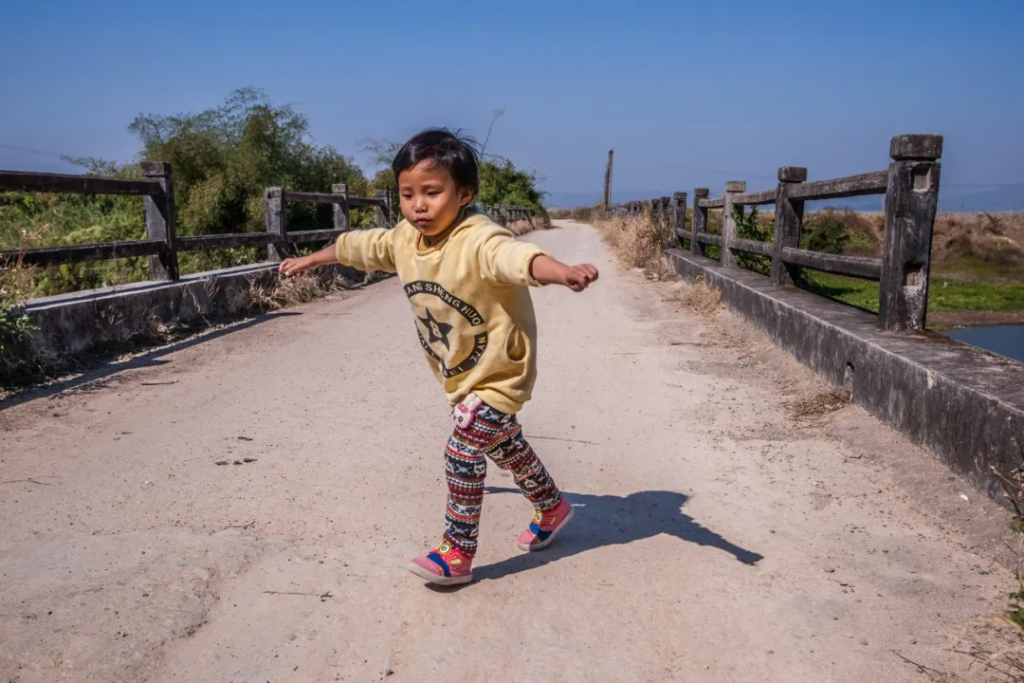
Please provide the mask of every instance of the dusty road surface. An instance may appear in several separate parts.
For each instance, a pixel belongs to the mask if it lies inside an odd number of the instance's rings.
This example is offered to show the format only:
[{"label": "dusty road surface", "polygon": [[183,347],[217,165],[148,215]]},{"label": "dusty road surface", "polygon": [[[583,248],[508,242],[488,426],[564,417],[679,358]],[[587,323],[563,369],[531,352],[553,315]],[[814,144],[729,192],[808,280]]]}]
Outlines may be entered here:
[{"label": "dusty road surface", "polygon": [[855,408],[799,421],[781,404],[820,391],[818,384],[725,314],[705,318],[668,299],[681,285],[649,283],[616,267],[594,229],[572,224],[530,237],[568,262],[592,261],[602,269],[602,281],[582,296],[555,287],[535,292],[541,335],[540,377],[534,400],[522,414],[527,433],[578,511],[560,542],[541,554],[523,555],[513,541],[532,513],[503,472],[490,471],[475,583],[456,591],[431,591],[403,568],[409,559],[439,541],[444,501],[443,447],[451,426],[441,393],[422,358],[407,303],[395,279],[142,357],[85,385],[4,406],[0,423],[0,681],[723,681],[926,681],[894,653],[945,671],[963,667],[951,641],[969,619],[1002,609],[1014,579],[993,559],[1004,514]]}]

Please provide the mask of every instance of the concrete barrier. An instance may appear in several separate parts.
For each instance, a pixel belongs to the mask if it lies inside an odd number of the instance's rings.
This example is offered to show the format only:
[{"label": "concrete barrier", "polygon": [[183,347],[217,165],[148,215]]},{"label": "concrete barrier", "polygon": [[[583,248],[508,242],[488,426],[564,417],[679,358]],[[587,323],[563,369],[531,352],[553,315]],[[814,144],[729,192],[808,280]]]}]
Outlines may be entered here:
[{"label": "concrete barrier", "polygon": [[[193,325],[240,315],[252,310],[251,290],[256,287],[272,288],[277,281],[277,263],[264,263],[184,276],[173,282],[142,282],[110,288],[95,289],[36,299],[29,302],[27,310],[38,329],[33,342],[35,351],[45,358],[66,359],[112,344],[152,335],[154,326],[160,324]],[[342,277],[354,283],[362,282],[365,274],[339,265],[335,267],[319,269],[320,276],[326,278]]]},{"label": "concrete barrier", "polygon": [[716,260],[674,249],[666,253],[676,272],[685,278],[703,277],[710,286],[720,291],[727,307],[764,332],[787,353],[816,372],[831,386],[848,389],[857,404],[925,449],[1000,503],[1007,504],[996,472],[1011,478],[1024,463],[1024,365],[931,332],[889,332],[879,328],[876,316],[790,286],[774,287],[769,278],[747,270],[724,267]]}]

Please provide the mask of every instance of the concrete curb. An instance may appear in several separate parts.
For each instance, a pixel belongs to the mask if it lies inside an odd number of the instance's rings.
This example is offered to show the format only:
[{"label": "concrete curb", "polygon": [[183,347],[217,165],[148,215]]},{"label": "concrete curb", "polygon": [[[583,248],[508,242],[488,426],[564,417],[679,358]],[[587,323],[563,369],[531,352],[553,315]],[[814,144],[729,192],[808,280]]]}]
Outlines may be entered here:
[{"label": "concrete curb", "polygon": [[820,375],[828,384],[849,390],[857,404],[931,453],[1002,505],[1008,505],[994,470],[1010,478],[1024,462],[1024,365],[934,333],[893,333],[880,330],[875,316],[793,287],[774,287],[766,276],[736,268],[724,269],[718,261],[672,249],[666,253],[676,273],[689,279],[702,275],[710,286],[721,291],[724,304],[761,330],[790,355]]},{"label": "concrete curb", "polygon": [[[90,290],[32,300],[26,309],[38,328],[34,341],[34,348],[41,356],[60,359],[73,357],[109,343],[123,342],[147,334],[155,323],[172,323],[188,325],[236,316],[246,312],[245,295],[255,285],[273,286],[277,279],[278,264],[263,263],[185,276],[176,282],[142,282],[111,288]],[[323,269],[326,276],[338,275],[360,283],[364,276],[361,272],[338,265],[333,270]]]}]

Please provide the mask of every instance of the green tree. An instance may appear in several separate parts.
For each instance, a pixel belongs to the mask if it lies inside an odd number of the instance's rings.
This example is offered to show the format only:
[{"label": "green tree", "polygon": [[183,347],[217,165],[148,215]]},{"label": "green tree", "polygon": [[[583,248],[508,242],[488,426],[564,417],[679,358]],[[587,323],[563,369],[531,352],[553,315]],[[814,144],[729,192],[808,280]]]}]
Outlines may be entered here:
[{"label": "green tree", "polygon": [[494,161],[483,161],[480,165],[480,190],[476,198],[477,202],[483,204],[507,204],[527,206],[542,217],[546,217],[546,211],[542,204],[544,193],[537,188],[538,177],[530,173],[516,168],[510,160],[498,159]]},{"label": "green tree", "polygon": [[[168,116],[139,115],[128,128],[142,143],[141,160],[169,161],[173,168],[179,232],[188,235],[261,231],[265,226],[264,194],[267,187],[276,186],[303,191],[328,191],[333,183],[348,183],[350,194],[359,195],[367,190],[366,178],[357,166],[330,146],[318,147],[310,142],[308,119],[289,105],[275,106],[261,90],[249,88],[234,91],[222,105],[201,112]],[[298,204],[289,207],[288,222],[295,230],[322,227],[330,223],[330,206]]]}]

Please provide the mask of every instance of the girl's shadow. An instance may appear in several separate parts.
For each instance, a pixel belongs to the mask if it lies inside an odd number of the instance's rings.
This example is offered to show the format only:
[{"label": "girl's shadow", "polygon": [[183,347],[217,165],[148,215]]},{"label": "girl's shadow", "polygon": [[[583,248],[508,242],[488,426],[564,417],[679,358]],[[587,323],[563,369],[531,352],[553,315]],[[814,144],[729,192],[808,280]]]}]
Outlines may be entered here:
[{"label": "girl's shadow", "polygon": [[[745,564],[752,565],[763,559],[762,555],[737,546],[715,533],[703,527],[681,511],[689,497],[679,493],[667,491],[642,491],[623,497],[611,495],[563,494],[575,510],[574,518],[550,548],[539,552],[520,555],[486,566],[474,569],[474,574],[481,579],[497,579],[537,567],[590,550],[611,545],[622,545],[664,533],[695,544],[721,549]],[[509,493],[522,496],[518,489],[494,487],[486,487],[485,492],[489,494]]]}]

